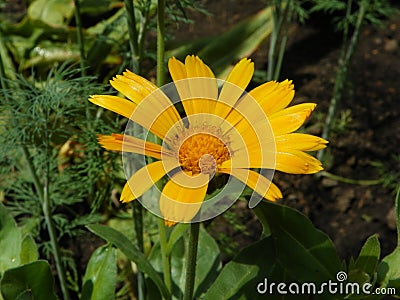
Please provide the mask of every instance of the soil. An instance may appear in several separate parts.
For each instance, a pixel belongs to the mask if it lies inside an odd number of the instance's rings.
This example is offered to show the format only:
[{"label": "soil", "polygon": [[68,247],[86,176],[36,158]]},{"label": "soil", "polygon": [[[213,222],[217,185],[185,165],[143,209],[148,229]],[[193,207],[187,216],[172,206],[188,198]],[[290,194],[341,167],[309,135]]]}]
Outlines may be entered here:
[{"label": "soil", "polygon": [[[399,156],[398,147],[400,143],[400,108],[398,103],[400,70],[399,48],[400,34],[400,19],[398,13],[379,28],[369,25],[364,26],[352,61],[343,99],[337,111],[338,121],[342,116],[343,124],[330,134],[327,156],[324,166],[326,171],[345,178],[361,180],[374,180],[393,175],[397,176],[391,187],[385,187],[381,184],[371,185],[349,184],[323,176],[303,175],[290,175],[277,172],[273,180],[282,190],[284,198],[281,202],[299,210],[309,217],[316,227],[328,234],[333,241],[341,258],[346,259],[356,256],[367,238],[374,234],[378,235],[382,249],[382,257],[393,251],[397,240],[394,219],[395,186],[399,184],[400,160],[394,156]],[[280,79],[292,79],[296,88],[296,96],[293,103],[304,102],[313,102],[319,105],[306,125],[307,131],[320,136],[323,122],[327,112],[332,94],[340,53],[342,39],[339,33],[331,31],[331,21],[316,15],[307,20],[307,25],[292,24],[289,31],[289,38]],[[193,24],[182,26],[176,39],[181,40],[219,34],[225,29],[262,9],[264,4],[260,1],[207,0],[203,1],[204,7],[211,13],[208,17],[194,12],[189,16],[195,20]],[[223,216],[217,217],[209,227],[212,233],[217,239],[223,236],[231,237],[241,248],[256,240],[260,235],[261,227],[250,210],[241,203],[236,203],[232,209],[245,226],[247,234],[235,231]],[[265,41],[250,58],[254,61],[257,69],[266,70],[268,62],[268,45]],[[376,167],[376,162],[386,165],[386,169]]]}]

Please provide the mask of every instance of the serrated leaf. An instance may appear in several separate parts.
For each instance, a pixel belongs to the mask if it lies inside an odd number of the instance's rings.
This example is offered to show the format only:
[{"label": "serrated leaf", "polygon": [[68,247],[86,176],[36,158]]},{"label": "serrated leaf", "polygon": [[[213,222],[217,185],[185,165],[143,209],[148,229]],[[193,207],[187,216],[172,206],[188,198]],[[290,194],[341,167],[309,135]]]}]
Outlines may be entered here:
[{"label": "serrated leaf", "polygon": [[115,248],[105,245],[107,246],[102,246],[95,250],[90,259],[83,279],[83,283],[81,300],[103,300],[114,299],[114,292],[117,280],[117,252]]},{"label": "serrated leaf", "polygon": [[54,280],[48,262],[41,260],[36,261],[19,267],[7,270],[0,282],[2,295],[4,300],[27,299],[37,299],[56,300],[56,296],[53,289],[54,285]]},{"label": "serrated leaf", "polygon": [[104,239],[108,242],[114,245],[126,255],[128,259],[134,262],[138,266],[139,270],[149,276],[157,286],[164,298],[170,299],[170,295],[166,287],[161,278],[150,263],[142,252],[124,235],[118,231],[107,226],[102,225],[98,224],[92,224],[86,226],[89,230]]}]

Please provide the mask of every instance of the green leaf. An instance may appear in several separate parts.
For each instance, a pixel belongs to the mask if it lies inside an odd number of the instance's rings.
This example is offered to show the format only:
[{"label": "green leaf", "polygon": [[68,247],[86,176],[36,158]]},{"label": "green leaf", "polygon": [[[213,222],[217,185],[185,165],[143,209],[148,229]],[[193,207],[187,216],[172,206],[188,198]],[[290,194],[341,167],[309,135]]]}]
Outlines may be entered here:
[{"label": "green leaf", "polygon": [[91,299],[100,300],[114,299],[114,292],[117,280],[117,252],[115,248],[105,245],[107,246],[102,246],[95,250],[90,259],[83,279],[83,286],[81,300],[87,300]]},{"label": "green leaf", "polygon": [[26,235],[22,242],[20,257],[20,263],[23,264],[29,263],[38,260],[39,256],[37,246],[32,236],[28,235]]},{"label": "green leaf", "polygon": [[189,224],[179,223],[173,229],[169,237],[168,242],[166,249],[167,255],[169,255],[173,248],[175,244],[182,236],[182,235],[186,233],[189,228]]},{"label": "green leaf", "polygon": [[74,9],[73,5],[71,5],[72,1],[70,0],[35,0],[28,8],[28,16],[33,20],[38,20],[53,27],[61,27],[65,25],[67,20],[72,16]]},{"label": "green leaf", "polygon": [[[196,299],[211,286],[218,274],[220,267],[220,254],[218,246],[213,238],[209,235],[205,229],[201,228],[199,234],[199,239],[197,255],[196,276],[195,280],[194,293]],[[187,224],[182,224],[181,228],[175,229],[171,234],[168,244],[173,244],[170,254],[171,277],[175,287],[174,294],[174,298],[178,299],[182,299],[186,278],[186,269],[187,247],[188,243],[187,236],[181,234],[187,229]],[[162,272],[163,268],[159,242],[153,248],[149,256],[150,261],[157,271]],[[176,241],[171,243],[171,238]]]},{"label": "green leaf", "polygon": [[395,202],[396,222],[397,226],[398,238],[398,242],[397,246],[392,253],[386,256],[381,262],[378,267],[378,283],[380,283],[381,287],[395,287],[396,289],[400,289],[400,267],[399,269],[400,263],[400,189],[399,187],[397,194]]},{"label": "green leaf", "polygon": [[400,247],[398,246],[393,252],[384,258],[381,262],[378,267],[378,281],[382,287],[395,287],[396,289],[400,289]]},{"label": "green leaf", "polygon": [[[293,282],[302,283],[314,283],[316,291],[321,283],[336,280],[336,274],[341,268],[341,264],[331,240],[323,233],[314,227],[310,220],[294,209],[268,202],[262,202],[257,207],[255,211],[263,225],[265,238],[245,249],[223,268],[219,276],[204,296],[204,300],[223,299],[308,299],[310,295],[278,294],[276,285],[280,283],[289,284]],[[334,295],[326,294],[318,295],[318,299],[335,299]]]},{"label": "green leaf", "polygon": [[124,235],[118,231],[107,226],[102,225],[98,224],[92,224],[85,226],[92,232],[114,245],[120,250],[132,261],[136,263],[140,271],[141,271],[149,276],[157,286],[164,298],[169,299],[171,297],[159,274],[158,274],[142,252]]},{"label": "green leaf", "polygon": [[6,270],[10,268],[17,267],[20,263],[20,256],[22,239],[20,230],[17,226],[13,218],[9,214],[6,208],[0,203],[0,262],[0,275]]},{"label": "green leaf", "polygon": [[171,50],[167,52],[167,56],[175,56],[182,59],[187,55],[196,53],[212,68],[214,72],[220,76],[226,76],[232,62],[236,61],[244,57],[250,56],[268,36],[272,30],[272,21],[271,8],[267,7],[256,14],[240,22],[224,33],[215,37],[209,37],[198,40],[191,43],[187,43],[177,48]]},{"label": "green leaf", "polygon": [[263,225],[267,227],[274,239],[278,259],[289,275],[297,280],[301,282],[311,282],[318,283],[336,279],[337,272],[341,270],[341,264],[333,244],[327,235],[315,228],[311,221],[305,216],[298,211],[282,205],[276,204],[271,202],[263,201],[254,209],[256,213]]},{"label": "green leaf", "polygon": [[12,59],[6,46],[6,44],[2,37],[0,37],[0,57],[2,60],[3,65],[4,67],[5,77],[13,80],[16,79],[16,73],[14,65]]},{"label": "green leaf", "polygon": [[359,256],[355,262],[355,267],[360,270],[372,276],[376,271],[376,270],[380,256],[380,244],[377,235],[372,235],[374,236],[369,237],[362,248],[360,252]]},{"label": "green leaf", "polygon": [[16,268],[10,269],[5,272],[0,284],[1,286],[1,292],[4,300],[27,299],[36,299],[57,300],[53,290],[54,282],[50,267],[47,261],[39,260],[34,262],[20,266]]},{"label": "green leaf", "polygon": [[248,299],[254,299],[256,296],[256,285],[253,285],[259,273],[266,277],[268,277],[277,265],[274,244],[271,237],[267,237],[241,251],[233,260],[226,264],[217,278],[214,283],[202,298],[203,300],[226,299],[238,299],[240,295],[247,294]]},{"label": "green leaf", "polygon": [[[373,286],[375,285],[376,277],[376,273],[380,255],[380,245],[378,240],[377,235],[372,235],[374,236],[369,237],[362,248],[358,257],[356,261],[351,259],[349,263],[349,267],[348,276],[347,282],[358,283],[361,288],[365,283],[369,283]],[[368,297],[363,294],[353,294],[346,297],[352,299],[365,299]],[[379,297],[374,296],[375,299],[378,299]],[[371,299],[370,295],[367,299]]]}]

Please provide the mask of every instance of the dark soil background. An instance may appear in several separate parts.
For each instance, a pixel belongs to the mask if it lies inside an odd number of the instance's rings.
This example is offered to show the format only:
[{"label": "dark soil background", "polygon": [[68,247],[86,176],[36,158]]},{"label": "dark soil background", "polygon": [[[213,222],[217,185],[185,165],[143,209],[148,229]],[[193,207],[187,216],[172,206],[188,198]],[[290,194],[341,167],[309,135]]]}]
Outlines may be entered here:
[{"label": "dark soil background", "polygon": [[[350,115],[343,130],[332,132],[327,153],[329,161],[324,164],[327,171],[346,178],[368,180],[378,179],[393,172],[399,174],[400,170],[400,162],[394,159],[393,155],[399,155],[400,137],[400,106],[399,102],[400,56],[400,19],[398,13],[379,28],[368,25],[363,27],[359,42],[350,67],[350,72],[343,99],[337,113],[338,119],[343,111]],[[393,251],[396,243],[396,233],[394,219],[394,206],[395,192],[393,188],[385,187],[381,185],[357,185],[344,183],[324,177],[309,175],[290,175],[277,172],[273,181],[283,190],[284,198],[281,202],[301,211],[309,217],[316,227],[327,233],[335,244],[340,256],[344,259],[356,256],[367,238],[373,234],[378,234],[382,249],[382,257]],[[314,15],[304,25],[292,24],[289,31],[289,39],[280,79],[293,79],[296,90],[295,102],[313,102],[319,105],[306,125],[308,132],[319,135],[327,112],[332,94],[342,39],[340,34],[332,30],[332,22],[324,16]],[[263,1],[203,0],[204,7],[212,14],[208,16],[197,13],[189,14],[194,20],[193,24],[181,26],[176,40],[182,40],[211,35],[217,35],[244,18],[257,12],[264,7]],[[238,202],[232,208],[248,234],[235,230],[224,217],[217,217],[208,228],[217,239],[225,235],[235,240],[239,249],[259,238],[261,230],[260,225],[245,204]],[[251,57],[257,69],[266,70],[268,58],[268,42],[264,42]],[[385,165],[387,169],[377,169],[373,162],[379,162]]]}]

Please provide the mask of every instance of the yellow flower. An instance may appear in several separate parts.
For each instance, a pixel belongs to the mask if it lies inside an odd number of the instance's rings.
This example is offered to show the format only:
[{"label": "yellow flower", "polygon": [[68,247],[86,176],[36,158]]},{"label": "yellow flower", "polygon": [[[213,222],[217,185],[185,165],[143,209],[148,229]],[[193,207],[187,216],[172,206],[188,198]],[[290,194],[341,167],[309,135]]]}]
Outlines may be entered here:
[{"label": "yellow flower", "polygon": [[[129,99],[124,99],[116,96],[98,95],[91,96],[90,101],[119,114],[144,127],[163,141],[162,145],[143,140],[127,134],[99,135],[99,142],[105,149],[143,154],[156,160],[141,168],[130,177],[122,190],[121,201],[128,202],[140,197],[158,181],[166,175],[168,179],[161,193],[158,208],[167,225],[172,225],[178,222],[189,222],[204,209],[204,201],[210,180],[216,175],[224,173],[230,175],[252,189],[263,198],[273,201],[282,197],[279,188],[271,182],[273,172],[259,173],[253,169],[274,170],[295,174],[311,174],[322,170],[321,163],[315,158],[304,151],[320,150],[326,146],[327,141],[318,137],[306,134],[294,133],[310,115],[316,105],[311,102],[288,107],[294,96],[294,88],[292,82],[288,80],[281,82],[270,81],[246,93],[244,92],[253,75],[255,65],[248,59],[242,59],[232,70],[222,85],[215,77],[211,69],[195,56],[188,56],[183,63],[174,58],[170,59],[168,65],[173,82],[172,86],[160,90],[153,83],[131,72],[127,71],[110,81],[111,85]],[[184,111],[183,117],[177,110],[177,101],[182,104]]]}]

